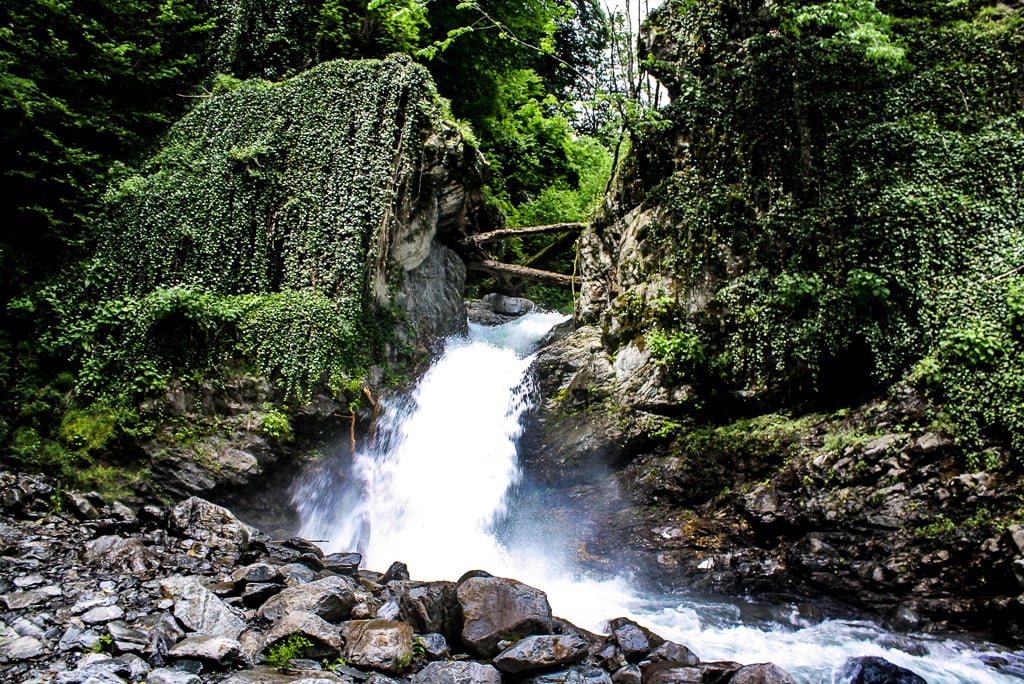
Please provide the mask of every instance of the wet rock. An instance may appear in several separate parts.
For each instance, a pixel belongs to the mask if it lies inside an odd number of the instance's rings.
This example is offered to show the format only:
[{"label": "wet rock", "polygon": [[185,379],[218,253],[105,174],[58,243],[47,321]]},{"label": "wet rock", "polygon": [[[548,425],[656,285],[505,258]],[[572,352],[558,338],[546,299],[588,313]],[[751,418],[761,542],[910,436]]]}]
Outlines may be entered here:
[{"label": "wet rock", "polygon": [[252,583],[245,585],[241,595],[242,600],[245,605],[251,607],[256,607],[261,605],[268,599],[284,589],[284,585],[269,583]]},{"label": "wet rock", "polygon": [[267,646],[296,634],[307,638],[314,644],[312,652],[308,654],[312,657],[336,657],[341,655],[344,645],[338,630],[324,619],[312,613],[304,611],[293,611],[284,616],[274,624],[272,628],[265,634],[265,642]]},{"label": "wet rock", "polygon": [[703,680],[703,673],[699,668],[668,662],[649,663],[641,667],[643,684],[700,684]]},{"label": "wet rock", "polygon": [[84,629],[74,625],[70,625],[64,632],[58,644],[58,649],[63,652],[73,650],[89,650],[95,647],[99,644],[100,635],[91,629]]},{"label": "wet rock", "polygon": [[334,553],[324,556],[322,563],[324,569],[335,573],[347,575],[352,575],[356,573],[362,561],[362,556],[358,553]]},{"label": "wet rock", "polygon": [[503,639],[522,636],[533,633],[550,633],[552,612],[544,592],[512,579],[492,577],[471,577],[459,583],[457,593],[463,616],[462,640],[471,651],[482,657],[492,657],[499,652],[498,644]]},{"label": "wet rock", "polygon": [[609,628],[612,638],[627,661],[631,663],[637,663],[647,657],[652,651],[666,641],[649,630],[626,618],[617,618],[609,622]]},{"label": "wet rock", "polygon": [[332,623],[347,618],[355,602],[353,588],[349,582],[338,576],[331,576],[323,579],[285,589],[268,600],[258,610],[260,617],[273,622],[294,611],[306,611],[317,615]]},{"label": "wet rock", "polygon": [[82,560],[86,565],[121,572],[135,574],[141,574],[160,565],[158,556],[152,550],[148,549],[142,539],[136,538],[126,538],[114,535],[108,535],[90,541],[85,544]]},{"label": "wet rock", "polygon": [[100,517],[100,513],[87,497],[81,493],[76,491],[66,491],[64,498],[70,512],[78,518],[82,520],[95,520]]},{"label": "wet rock", "polygon": [[411,680],[412,684],[501,684],[502,680],[500,672],[492,666],[470,661],[446,661],[430,663],[424,668],[415,674]]},{"label": "wet rock", "polygon": [[150,644],[150,635],[146,631],[132,627],[121,621],[113,621],[106,625],[107,632],[113,640],[113,644],[118,651],[123,652],[142,652]]},{"label": "wet rock", "polygon": [[850,658],[843,665],[839,681],[843,684],[927,684],[925,679],[908,669],[896,665],[880,657],[870,656]]},{"label": "wet rock", "polygon": [[408,581],[410,578],[410,574],[408,568],[405,563],[398,561],[391,564],[381,580],[381,584],[387,584],[394,581]]},{"label": "wet rock", "polygon": [[514,674],[562,666],[582,661],[589,653],[589,643],[577,635],[535,635],[525,637],[495,656],[492,661],[493,665],[503,672]]},{"label": "wet rock", "polygon": [[518,317],[526,314],[536,309],[536,304],[530,300],[523,298],[507,296],[497,293],[489,293],[481,298],[481,302],[492,311],[500,315]]},{"label": "wet rock", "polygon": [[797,684],[791,675],[776,665],[769,663],[760,663],[745,666],[736,671],[729,681],[730,684]]},{"label": "wet rock", "polygon": [[411,624],[416,632],[421,634],[435,632],[444,636],[447,640],[452,641],[458,638],[462,623],[462,618],[456,585],[452,582],[441,581],[415,585],[407,588],[398,597],[401,618]]},{"label": "wet rock", "polygon": [[412,659],[413,653],[412,628],[408,623],[382,620],[357,620],[344,623],[341,628],[345,643],[344,658],[350,664],[356,667],[370,669],[392,674],[400,674]]},{"label": "wet rock", "polygon": [[736,671],[742,668],[741,663],[727,661],[701,663],[699,667],[703,673],[705,684],[726,684]]},{"label": "wet rock", "polygon": [[161,588],[174,598],[174,616],[179,619],[184,626],[193,631],[203,634],[218,635],[236,639],[245,627],[244,622],[210,591],[206,588],[201,580],[193,576],[184,577],[179,575],[168,578],[161,582]]},{"label": "wet rock", "polygon": [[608,673],[596,667],[580,666],[575,666],[566,670],[536,675],[519,680],[520,684],[612,684],[612,680]]},{"label": "wet rock", "polygon": [[688,647],[669,641],[665,641],[654,649],[650,653],[647,657],[651,662],[659,662],[664,661],[691,666],[696,666],[700,663],[698,658]]},{"label": "wet rock", "polygon": [[147,677],[146,684],[202,684],[201,678],[196,674],[185,671],[167,668],[159,668],[151,671]]}]

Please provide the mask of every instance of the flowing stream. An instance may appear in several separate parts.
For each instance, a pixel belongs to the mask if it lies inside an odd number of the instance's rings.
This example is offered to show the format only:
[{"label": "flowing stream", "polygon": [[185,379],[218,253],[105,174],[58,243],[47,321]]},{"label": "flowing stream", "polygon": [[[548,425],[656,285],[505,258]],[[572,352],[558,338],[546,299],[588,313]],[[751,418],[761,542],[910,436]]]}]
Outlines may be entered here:
[{"label": "flowing stream", "polygon": [[[318,541],[326,552],[359,550],[368,568],[383,571],[395,560],[406,562],[413,577],[425,580],[455,580],[468,570],[483,569],[495,575],[515,578],[547,592],[554,614],[599,633],[605,620],[625,614],[668,639],[687,645],[703,660],[735,660],[742,663],[775,662],[805,684],[838,683],[838,669],[848,657],[874,655],[917,672],[931,684],[994,684],[1024,681],[1024,657],[993,647],[925,636],[893,634],[870,622],[831,619],[811,624],[794,615],[791,619],[769,618],[757,604],[702,599],[685,595],[653,596],[634,591],[625,579],[599,581],[578,576],[568,563],[553,560],[568,556],[555,535],[530,533],[498,534],[499,527],[526,516],[508,516],[513,494],[522,477],[517,450],[524,414],[531,407],[533,389],[530,373],[534,347],[565,315],[536,312],[504,325],[491,328],[470,324],[470,336],[449,338],[444,351],[409,396],[386,402],[369,445],[358,452],[352,462],[325,464],[305,478],[293,497],[302,519],[301,536]],[[501,543],[498,539],[529,539],[529,544]]]}]

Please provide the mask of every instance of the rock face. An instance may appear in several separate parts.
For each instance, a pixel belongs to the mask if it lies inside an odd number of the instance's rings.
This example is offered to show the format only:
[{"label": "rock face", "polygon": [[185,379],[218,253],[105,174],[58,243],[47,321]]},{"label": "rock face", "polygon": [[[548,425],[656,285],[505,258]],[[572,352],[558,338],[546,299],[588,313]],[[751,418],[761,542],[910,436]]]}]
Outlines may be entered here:
[{"label": "rock face", "polygon": [[[993,632],[1006,641],[1024,642],[1024,556],[1010,531],[1020,525],[1018,500],[1024,493],[1015,454],[1004,447],[1013,431],[995,430],[985,457],[961,446],[967,432],[950,426],[947,413],[900,377],[914,359],[887,375],[892,387],[872,388],[869,358],[904,334],[913,337],[912,325],[852,335],[834,352],[838,333],[892,319],[908,297],[901,295],[842,319],[837,299],[812,303],[826,288],[846,284],[817,235],[801,243],[792,214],[807,197],[787,194],[759,165],[762,156],[722,143],[761,135],[736,123],[731,135],[693,111],[697,91],[725,85],[723,107],[732,111],[737,89],[758,91],[773,80],[751,64],[776,63],[758,52],[778,31],[772,2],[756,2],[704,10],[690,2],[665,2],[646,26],[644,39],[656,74],[682,101],[666,111],[666,131],[638,142],[601,210],[582,235],[579,250],[582,278],[573,331],[538,352],[535,371],[543,402],[524,438],[526,477],[538,485],[538,504],[593,572],[626,567],[654,589],[688,588],[732,595],[790,596],[859,611],[906,629],[963,628]],[[761,222],[771,209],[757,203],[777,190],[786,199],[785,231],[761,242],[775,227]],[[740,158],[760,160],[743,173],[757,191],[748,194],[739,180],[708,200],[720,170],[727,177]],[[890,259],[889,251],[859,252],[851,270]],[[790,153],[808,142],[774,128],[771,137]],[[820,324],[822,334],[806,345],[787,333]],[[786,280],[800,251],[811,256],[799,280]],[[772,306],[788,307],[786,315],[768,315]],[[727,61],[735,82],[720,77]],[[788,85],[801,81],[795,72],[786,76]],[[823,150],[832,130],[820,132]]]},{"label": "rock face", "polygon": [[[421,684],[476,684],[572,682],[603,684],[631,681],[629,667],[644,673],[644,681],[686,681],[679,673],[722,673],[721,664],[702,664],[685,647],[667,641],[624,619],[615,620],[611,636],[591,634],[553,616],[544,592],[514,580],[474,572],[459,582],[418,582],[363,570],[341,575],[326,569],[310,543],[297,538],[278,543],[251,529],[245,549],[238,548],[238,522],[230,512],[191,498],[179,509],[216,511],[215,518],[191,516],[185,525],[168,510],[128,531],[159,563],[127,572],[99,563],[81,564],[87,543],[115,524],[114,507],[95,501],[96,516],[83,521],[48,509],[48,482],[22,475],[18,481],[32,485],[14,506],[0,507],[0,528],[7,547],[0,584],[6,610],[0,613],[0,681],[80,684],[215,684],[298,684],[415,682]],[[246,589],[264,584],[279,587],[267,600],[246,604]],[[101,621],[84,618],[97,611],[110,613]],[[485,654],[494,664],[472,661]],[[437,629],[453,635],[450,643],[440,634]],[[18,598],[35,591],[30,601]]]}]

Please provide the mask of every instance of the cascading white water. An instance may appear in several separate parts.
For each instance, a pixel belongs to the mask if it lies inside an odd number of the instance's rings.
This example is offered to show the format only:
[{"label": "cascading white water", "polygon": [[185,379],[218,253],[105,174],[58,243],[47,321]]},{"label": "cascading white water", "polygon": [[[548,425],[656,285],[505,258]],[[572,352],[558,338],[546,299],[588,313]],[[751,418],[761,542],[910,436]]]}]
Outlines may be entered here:
[{"label": "cascading white water", "polygon": [[531,351],[542,336],[566,316],[540,312],[503,326],[488,328],[471,324],[470,338],[453,337],[409,398],[386,406],[378,423],[378,436],[354,461],[352,486],[361,488],[360,496],[341,496],[341,505],[323,507],[315,498],[302,493],[297,502],[304,520],[300,534],[310,539],[324,539],[325,551],[360,549],[368,567],[384,569],[395,559],[407,563],[418,579],[453,579],[472,568],[508,569],[509,558],[494,538],[493,528],[505,512],[508,493],[520,477],[516,443],[522,431],[521,415],[529,407]]},{"label": "cascading white water", "polygon": [[[573,554],[544,552],[545,544],[531,544],[528,553],[505,549],[496,539],[496,526],[506,514],[510,493],[521,478],[517,449],[524,414],[530,407],[532,350],[549,329],[566,317],[540,312],[494,328],[471,325],[470,337],[449,339],[442,354],[409,397],[385,405],[371,445],[356,455],[348,473],[325,469],[296,492],[295,501],[303,520],[300,535],[320,542],[326,552],[360,550],[369,569],[384,570],[396,559],[405,562],[416,579],[456,579],[469,569],[484,569],[496,575],[514,577],[546,591],[555,614],[588,629],[600,630],[602,621],[625,614],[669,639],[688,645],[704,660],[732,659],[743,663],[773,661],[807,684],[838,681],[837,668],[850,656],[876,655],[921,674],[931,684],[1020,684],[1024,663],[1022,656],[924,636],[894,635],[868,622],[829,620],[812,625],[746,620],[741,604],[700,601],[694,598],[645,596],[632,591],[624,579],[597,582],[573,575],[572,569],[548,560]],[[986,664],[984,658],[1002,658],[1010,663],[1002,672]]]}]

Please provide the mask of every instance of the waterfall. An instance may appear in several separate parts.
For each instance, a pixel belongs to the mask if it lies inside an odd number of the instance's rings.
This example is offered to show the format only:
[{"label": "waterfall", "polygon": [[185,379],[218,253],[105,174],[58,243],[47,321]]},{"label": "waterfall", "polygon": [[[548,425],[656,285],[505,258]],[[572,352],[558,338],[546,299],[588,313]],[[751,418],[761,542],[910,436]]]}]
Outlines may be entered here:
[{"label": "waterfall", "polygon": [[512,567],[511,560],[495,539],[493,531],[506,512],[508,497],[520,478],[517,447],[523,415],[530,406],[532,349],[551,327],[567,318],[561,314],[535,313],[502,326],[490,328],[471,324],[469,337],[453,337],[409,397],[388,403],[383,409],[372,442],[355,456],[350,480],[336,496],[322,498],[304,489],[296,499],[303,521],[301,536],[322,541],[326,552],[360,550],[368,567],[384,570],[395,560],[406,562],[415,578],[453,580],[469,569],[483,568],[496,574]]},{"label": "waterfall", "polygon": [[[469,336],[448,339],[443,353],[408,396],[386,401],[371,442],[349,462],[325,462],[295,491],[294,500],[302,519],[301,537],[318,540],[326,552],[359,550],[368,568],[383,571],[396,559],[405,562],[416,580],[455,580],[471,568],[515,578],[546,591],[555,614],[588,629],[600,631],[603,621],[625,614],[667,638],[688,646],[703,659],[777,663],[804,684],[839,681],[836,669],[850,656],[876,655],[921,674],[931,684],[1019,684],[1024,673],[1024,657],[997,649],[924,635],[898,635],[866,621],[831,619],[811,624],[799,620],[766,620],[755,604],[739,600],[703,600],[689,595],[649,596],[632,590],[625,579],[596,581],[581,577],[554,559],[568,556],[548,530],[542,536],[528,530],[517,536],[532,538],[527,551],[504,548],[497,540],[496,530],[506,519],[511,495],[521,479],[517,445],[532,398],[530,370],[534,346],[565,316],[538,312],[501,326],[488,328],[471,324]],[[985,662],[1004,661],[1002,672]]]}]

